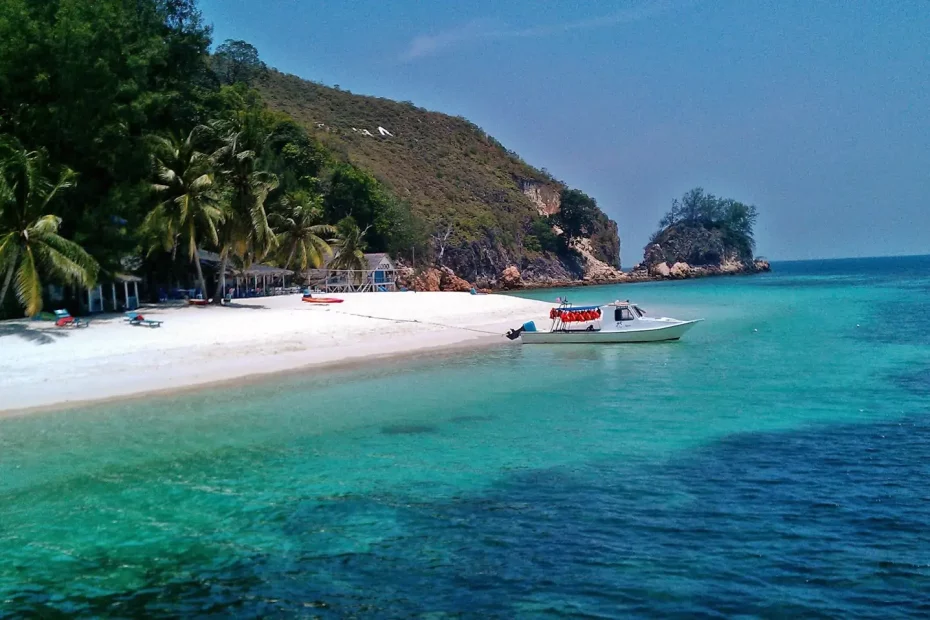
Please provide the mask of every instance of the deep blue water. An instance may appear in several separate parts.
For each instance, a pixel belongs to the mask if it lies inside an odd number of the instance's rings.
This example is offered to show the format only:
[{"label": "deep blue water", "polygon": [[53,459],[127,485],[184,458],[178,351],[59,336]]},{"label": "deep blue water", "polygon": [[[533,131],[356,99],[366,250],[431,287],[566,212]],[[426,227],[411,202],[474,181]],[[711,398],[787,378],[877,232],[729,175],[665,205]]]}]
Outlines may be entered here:
[{"label": "deep blue water", "polygon": [[930,257],[778,263],[772,275],[530,293],[545,300],[565,293],[579,304],[628,297],[664,315],[707,319],[679,343],[625,347],[502,347],[354,371],[277,378],[258,385],[0,421],[0,616],[249,617],[930,617]]}]

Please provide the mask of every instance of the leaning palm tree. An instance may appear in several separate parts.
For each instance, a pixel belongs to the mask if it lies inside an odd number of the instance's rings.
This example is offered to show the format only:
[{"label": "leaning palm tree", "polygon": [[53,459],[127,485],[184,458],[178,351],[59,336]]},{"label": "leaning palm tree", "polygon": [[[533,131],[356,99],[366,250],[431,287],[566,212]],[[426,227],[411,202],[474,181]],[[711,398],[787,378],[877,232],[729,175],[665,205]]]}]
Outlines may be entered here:
[{"label": "leaning palm tree", "polygon": [[367,246],[364,237],[368,230],[368,226],[362,231],[352,217],[346,217],[338,223],[337,228],[339,238],[335,245],[337,249],[336,254],[330,264],[330,268],[336,270],[349,270],[352,274],[353,283],[357,285],[361,282],[362,276],[368,269],[368,263],[364,253]]},{"label": "leaning palm tree", "polygon": [[221,261],[216,299],[222,299],[222,294],[225,290],[225,276],[226,266],[232,255],[243,257],[249,254],[261,259],[276,247],[277,240],[268,220],[265,205],[268,195],[278,187],[278,180],[275,174],[256,169],[257,155],[255,149],[261,146],[268,137],[254,139],[259,143],[250,149],[245,141],[250,134],[246,129],[229,122],[219,122],[211,125],[214,132],[223,134],[221,147],[212,154],[213,161],[220,168],[222,178],[228,193],[228,201],[219,235]]},{"label": "leaning palm tree", "polygon": [[45,276],[58,279],[63,282],[80,286],[93,286],[98,272],[97,262],[76,243],[65,239],[58,234],[62,219],[47,213],[51,203],[58,193],[72,186],[74,175],[69,169],[62,170],[56,175],[50,177],[45,154],[39,151],[27,151],[16,143],[6,142],[0,144],[0,271],[3,275],[0,287],[0,306],[5,299],[9,288],[13,283],[16,296],[28,316],[36,315],[42,308],[42,281]]},{"label": "leaning palm tree", "polygon": [[148,215],[143,223],[143,230],[150,238],[150,251],[160,247],[165,250],[174,252],[180,246],[186,246],[188,257],[195,265],[200,287],[206,297],[207,291],[199,254],[204,243],[216,244],[218,240],[217,227],[223,218],[214,187],[212,161],[209,156],[197,150],[196,145],[199,131],[195,129],[183,140],[159,137],[155,138],[157,154],[154,159],[156,180],[151,187],[162,200]]},{"label": "leaning palm tree", "polygon": [[285,269],[290,269],[293,264],[297,270],[303,272],[310,268],[319,268],[333,253],[330,243],[335,243],[336,227],[318,223],[319,211],[312,202],[301,201],[292,197],[282,201],[284,212],[272,214],[271,218],[276,234],[278,257]]}]

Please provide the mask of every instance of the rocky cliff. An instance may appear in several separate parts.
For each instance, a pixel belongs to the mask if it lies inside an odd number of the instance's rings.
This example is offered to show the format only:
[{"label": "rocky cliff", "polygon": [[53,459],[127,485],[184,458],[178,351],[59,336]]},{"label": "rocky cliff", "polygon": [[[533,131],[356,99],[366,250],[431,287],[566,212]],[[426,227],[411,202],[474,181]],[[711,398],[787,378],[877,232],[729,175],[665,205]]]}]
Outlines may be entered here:
[{"label": "rocky cliff", "polygon": [[521,190],[531,201],[536,207],[538,214],[544,216],[553,216],[559,212],[560,204],[560,188],[549,183],[544,183],[537,180],[519,178],[515,180]]},{"label": "rocky cliff", "polygon": [[733,243],[725,229],[708,227],[699,223],[690,224],[678,223],[659,232],[645,249],[643,262],[634,268],[634,272],[644,273],[653,278],[666,278],[677,279],[715,275],[765,272],[771,269],[767,260],[752,258],[751,244]]},{"label": "rocky cliff", "polygon": [[[513,266],[526,284],[580,280],[593,271],[620,267],[618,226],[599,211],[585,249],[588,255],[551,240],[564,186],[545,171],[535,169],[480,128],[464,119],[422,109],[411,103],[358,95],[271,70],[257,85],[268,105],[296,119],[333,153],[372,173],[396,198],[407,202],[430,240],[430,256],[416,255],[417,268],[447,267],[458,277],[483,286],[496,287],[505,269]],[[413,257],[398,257],[412,263]]]}]

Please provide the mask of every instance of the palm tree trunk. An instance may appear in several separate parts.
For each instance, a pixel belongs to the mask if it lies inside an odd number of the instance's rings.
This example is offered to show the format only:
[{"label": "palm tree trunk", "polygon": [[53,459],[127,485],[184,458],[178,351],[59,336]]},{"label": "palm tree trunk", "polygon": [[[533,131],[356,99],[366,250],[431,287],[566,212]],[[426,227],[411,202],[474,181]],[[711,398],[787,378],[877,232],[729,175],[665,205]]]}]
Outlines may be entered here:
[{"label": "palm tree trunk", "polygon": [[195,258],[194,260],[197,274],[202,293],[204,295],[204,299],[206,299],[208,294],[201,264],[199,250],[199,246],[195,246]]},{"label": "palm tree trunk", "polygon": [[17,259],[18,259],[19,247],[14,247],[13,253],[10,264],[3,282],[2,290],[0,290],[0,309],[1,309],[10,285],[15,268]]},{"label": "palm tree trunk", "polygon": [[221,251],[221,260],[219,266],[219,270],[217,288],[214,297],[213,304],[222,304],[226,294],[226,270],[228,262],[228,257],[229,251],[228,248]]}]

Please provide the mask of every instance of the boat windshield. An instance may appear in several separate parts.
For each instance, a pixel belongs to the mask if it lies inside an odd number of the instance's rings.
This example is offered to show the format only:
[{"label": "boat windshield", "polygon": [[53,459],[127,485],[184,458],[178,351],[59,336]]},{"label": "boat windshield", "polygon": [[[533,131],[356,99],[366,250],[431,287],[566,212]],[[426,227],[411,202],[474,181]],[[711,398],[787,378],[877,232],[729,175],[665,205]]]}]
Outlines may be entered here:
[{"label": "boat windshield", "polygon": [[630,321],[634,320],[633,314],[630,307],[624,306],[615,309],[615,321]]},{"label": "boat windshield", "polygon": [[633,307],[638,317],[642,318],[641,317],[645,316],[645,312],[638,306],[634,305]]}]

